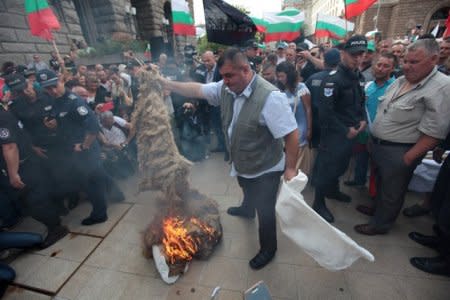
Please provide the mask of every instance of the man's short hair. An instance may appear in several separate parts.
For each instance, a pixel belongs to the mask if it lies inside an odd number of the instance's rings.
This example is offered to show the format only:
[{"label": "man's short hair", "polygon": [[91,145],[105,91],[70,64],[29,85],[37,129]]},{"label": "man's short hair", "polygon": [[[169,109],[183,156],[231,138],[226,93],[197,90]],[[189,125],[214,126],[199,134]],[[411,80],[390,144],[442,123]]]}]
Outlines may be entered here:
[{"label": "man's short hair", "polygon": [[434,39],[422,39],[416,41],[412,44],[407,47],[408,52],[409,51],[415,51],[421,49],[425,50],[426,53],[431,56],[432,55],[438,55],[440,51],[440,47],[436,40]]},{"label": "man's short hair", "polygon": [[100,121],[104,121],[105,119],[112,118],[114,117],[113,113],[110,111],[103,111],[105,112],[101,112],[99,116],[100,120]]},{"label": "man's short hair", "polygon": [[220,68],[221,68],[226,61],[229,61],[236,65],[249,65],[249,63],[246,55],[239,50],[240,49],[233,47],[229,47],[231,48],[226,49],[222,56],[220,58],[216,65]]},{"label": "man's short hair", "polygon": [[394,64],[394,68],[396,65],[397,67],[398,61],[397,57],[393,54],[389,52],[386,53],[381,54],[380,53],[376,59],[377,62],[378,60],[378,59],[382,57],[392,60]]},{"label": "man's short hair", "polygon": [[263,64],[262,68],[262,72],[263,72],[271,68],[273,68],[275,71],[276,66],[269,62],[267,62]]}]

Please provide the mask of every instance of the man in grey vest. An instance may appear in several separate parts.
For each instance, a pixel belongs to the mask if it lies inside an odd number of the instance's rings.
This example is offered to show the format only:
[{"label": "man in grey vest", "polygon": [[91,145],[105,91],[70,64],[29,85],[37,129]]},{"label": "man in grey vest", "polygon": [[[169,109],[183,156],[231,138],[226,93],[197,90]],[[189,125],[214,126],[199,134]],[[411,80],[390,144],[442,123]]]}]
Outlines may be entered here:
[{"label": "man in grey vest", "polygon": [[[238,182],[243,191],[244,199],[240,207],[230,207],[227,212],[231,215],[254,219],[256,210],[258,216],[260,251],[249,263],[253,269],[261,269],[272,260],[277,249],[275,209],[275,203],[281,175],[284,170],[284,179],[289,180],[298,174],[295,168],[297,156],[298,131],[296,122],[288,103],[287,98],[272,85],[253,72],[245,55],[235,48],[228,48],[218,63],[218,69],[224,80],[207,84],[188,82],[176,82],[162,79],[163,84],[167,89],[184,96],[205,99],[212,105],[221,107],[221,115],[226,144],[230,154],[231,176],[237,176]],[[283,152],[283,137],[285,144]]]}]

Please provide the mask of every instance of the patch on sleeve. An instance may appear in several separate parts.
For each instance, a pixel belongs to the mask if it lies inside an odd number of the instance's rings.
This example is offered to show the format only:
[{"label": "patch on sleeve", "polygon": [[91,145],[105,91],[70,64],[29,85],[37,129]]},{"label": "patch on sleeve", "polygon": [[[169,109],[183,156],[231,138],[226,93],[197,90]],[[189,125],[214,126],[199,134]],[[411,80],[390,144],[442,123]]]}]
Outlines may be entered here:
[{"label": "patch on sleeve", "polygon": [[79,106],[77,109],[77,113],[78,112],[80,116],[86,116],[88,114],[88,110],[87,108],[83,106]]},{"label": "patch on sleeve", "polygon": [[330,71],[329,75],[333,75],[337,73],[337,71],[335,70],[331,70],[333,71]]},{"label": "patch on sleeve", "polygon": [[77,96],[73,94],[71,94],[67,97],[72,100],[76,100],[77,98]]},{"label": "patch on sleeve", "polygon": [[0,139],[8,139],[10,137],[10,133],[9,129],[5,128],[0,128]]},{"label": "patch on sleeve", "polygon": [[312,85],[313,86],[320,86],[322,82],[322,80],[318,79],[314,79],[314,81],[313,79],[311,83]]},{"label": "patch on sleeve", "polygon": [[326,97],[330,97],[334,94],[333,93],[334,88],[324,88],[324,94]]}]

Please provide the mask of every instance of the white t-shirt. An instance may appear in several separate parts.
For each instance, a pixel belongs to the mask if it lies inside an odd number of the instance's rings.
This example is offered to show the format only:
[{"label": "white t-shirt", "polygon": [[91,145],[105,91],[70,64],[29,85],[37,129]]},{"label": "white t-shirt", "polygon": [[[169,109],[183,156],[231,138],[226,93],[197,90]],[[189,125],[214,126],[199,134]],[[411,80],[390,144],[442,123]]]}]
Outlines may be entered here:
[{"label": "white t-shirt", "polygon": [[[110,143],[116,145],[121,145],[119,144],[125,143],[127,138],[125,134],[121,129],[114,125],[109,129],[105,128],[104,126],[100,124],[101,128],[102,131],[105,137],[109,144]],[[124,127],[127,123],[127,121],[119,117],[115,116],[114,117],[115,124],[119,125],[120,127]]]},{"label": "white t-shirt", "polygon": [[[269,95],[259,118],[259,123],[267,127],[275,139],[281,138],[295,130],[297,126],[295,119],[285,94],[278,91],[272,91]],[[241,94],[237,95],[227,88],[226,89],[235,99],[234,103],[232,120],[227,133],[231,141],[232,131],[241,110],[245,100],[252,94],[252,88],[251,86],[256,77],[256,74],[251,81]],[[221,81],[202,85],[202,93],[211,106],[220,106],[220,97],[223,84],[223,80]],[[270,172],[283,171],[285,167],[285,156],[284,153],[282,159],[273,167],[257,174],[241,174],[237,172],[234,166],[233,162],[230,176],[239,176],[247,178],[254,178]]]}]

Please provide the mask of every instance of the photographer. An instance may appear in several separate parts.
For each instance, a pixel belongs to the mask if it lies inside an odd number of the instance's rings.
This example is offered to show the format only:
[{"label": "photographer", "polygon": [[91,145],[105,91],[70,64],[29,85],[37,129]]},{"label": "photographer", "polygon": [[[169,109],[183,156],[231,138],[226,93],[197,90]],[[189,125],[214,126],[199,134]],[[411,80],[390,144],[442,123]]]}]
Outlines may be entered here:
[{"label": "photographer", "polygon": [[304,82],[312,75],[318,72],[323,69],[324,69],[324,65],[323,61],[319,58],[313,56],[309,50],[308,44],[304,43],[298,43],[297,45],[296,52],[297,56],[296,63],[297,70],[301,77],[301,81]]},{"label": "photographer", "polygon": [[187,102],[181,107],[182,113],[180,113],[181,117],[181,124],[179,125],[180,131],[180,140],[181,148],[180,150],[183,156],[192,161],[200,161],[204,159],[206,155],[206,144],[205,129],[204,125],[200,120],[200,114],[198,109],[198,105],[191,103]]}]

